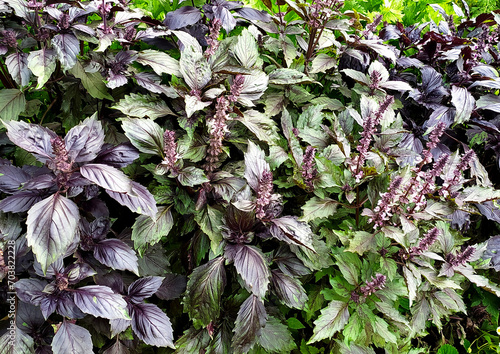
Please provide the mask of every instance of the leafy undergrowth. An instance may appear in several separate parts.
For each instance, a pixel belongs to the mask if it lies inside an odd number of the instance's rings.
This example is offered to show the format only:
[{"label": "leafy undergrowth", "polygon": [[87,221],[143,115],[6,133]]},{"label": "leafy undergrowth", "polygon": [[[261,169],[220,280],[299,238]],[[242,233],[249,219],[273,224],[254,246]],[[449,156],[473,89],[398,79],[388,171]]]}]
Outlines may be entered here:
[{"label": "leafy undergrowth", "polygon": [[2,123],[0,173],[0,235],[2,292],[1,353],[387,353],[497,353],[498,347],[500,244],[499,226],[500,83],[499,68],[500,11],[471,16],[468,5],[433,4],[424,10],[430,16],[389,18],[389,13],[361,15],[338,1],[266,0],[256,9],[226,0],[153,2],[101,1],[84,2],[19,0],[0,2],[0,118]]}]

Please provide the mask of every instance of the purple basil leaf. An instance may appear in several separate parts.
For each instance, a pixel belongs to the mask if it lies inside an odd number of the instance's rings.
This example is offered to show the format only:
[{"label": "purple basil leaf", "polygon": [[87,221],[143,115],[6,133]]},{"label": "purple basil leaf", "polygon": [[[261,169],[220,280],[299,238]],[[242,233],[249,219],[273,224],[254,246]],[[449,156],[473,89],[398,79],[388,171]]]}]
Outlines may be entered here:
[{"label": "purple basil leaf", "polygon": [[126,206],[132,211],[141,214],[149,216],[154,218],[158,211],[157,209],[156,202],[152,194],[143,186],[136,182],[132,182],[132,193],[135,195],[129,194],[119,193],[108,190],[106,191],[111,197],[117,201],[122,205]]},{"label": "purple basil leaf", "polygon": [[112,166],[116,168],[122,168],[127,166],[139,157],[139,154],[136,148],[129,143],[123,143],[116,146],[105,144],[102,149],[99,153],[94,161],[96,163],[104,164]]},{"label": "purple basil leaf", "polygon": [[283,273],[293,277],[298,277],[310,274],[311,270],[303,264],[301,260],[298,258],[291,252],[283,247],[280,248],[273,259],[273,263],[277,264],[279,268]]},{"label": "purple basil leaf", "polygon": [[148,303],[142,303],[133,305],[132,318],[132,328],[136,336],[147,344],[160,347],[166,347],[175,348],[173,342],[173,332],[170,320],[164,312],[156,305]]},{"label": "purple basil leaf", "polygon": [[485,216],[490,220],[497,221],[495,222],[500,223],[500,209],[494,205],[492,201],[488,201],[480,204],[475,204],[475,205],[481,213],[481,214]]},{"label": "purple basil leaf", "polygon": [[139,279],[135,281],[129,286],[128,290],[128,294],[129,300],[133,303],[137,304],[142,302],[146,298],[151,297],[158,290],[162,283],[163,277],[152,276],[148,276]]},{"label": "purple basil leaf", "polygon": [[73,297],[73,293],[66,291],[59,292],[55,292],[50,294],[46,294],[42,299],[40,306],[41,306],[42,313],[46,319],[55,311],[62,316],[77,319],[85,317],[85,315],[76,305]]},{"label": "purple basil leaf", "polygon": [[270,172],[269,164],[265,161],[264,156],[264,152],[257,145],[250,141],[248,143],[248,148],[245,154],[245,177],[249,186],[255,191],[258,191],[259,186],[259,182],[264,172]]},{"label": "purple basil leaf", "polygon": [[0,165],[0,191],[5,193],[12,194],[19,190],[23,183],[27,182],[30,178],[30,176],[20,168],[9,164]]},{"label": "purple basil leaf", "polygon": [[70,69],[76,64],[77,60],[77,56],[80,51],[80,46],[79,41],[74,34],[70,33],[66,33],[62,34],[58,34],[53,37],[51,42],[55,50],[62,67],[65,70]]},{"label": "purple basil leaf", "polygon": [[258,344],[264,348],[266,352],[281,353],[291,353],[297,347],[291,334],[287,326],[282,323],[276,317],[269,316],[264,327],[264,329],[261,333],[258,340]]},{"label": "purple basil leaf", "polygon": [[[112,336],[114,336],[125,331],[131,324],[132,322],[131,320],[121,319],[114,319],[110,320],[110,329]],[[130,309],[129,312],[131,312]]]},{"label": "purple basil leaf", "polygon": [[262,253],[259,249],[253,246],[242,244],[234,245],[228,244],[225,250],[233,248],[237,250],[234,255],[234,260],[233,258],[234,265],[238,273],[240,274],[246,285],[247,290],[252,293],[261,298],[263,298],[267,292],[271,274],[267,262]]},{"label": "purple basil leaf", "polygon": [[43,174],[36,176],[28,181],[28,182],[24,184],[23,189],[28,190],[36,190],[45,189],[53,187],[57,186],[56,185],[55,175],[53,173],[49,173],[47,174]]},{"label": "purple basil leaf", "polygon": [[79,225],[79,229],[81,234],[85,237],[89,237],[95,241],[104,240],[109,232],[110,228],[110,221],[108,217],[99,217],[90,223],[85,219],[81,219]]},{"label": "purple basil leaf", "polygon": [[56,274],[60,274],[64,273],[64,261],[63,257],[60,257],[53,263],[48,266],[46,271],[45,274],[42,270],[41,265],[38,261],[34,260],[33,267],[37,275],[43,278],[50,279],[55,279],[56,275]]},{"label": "purple basil leaf", "polygon": [[438,73],[435,69],[429,66],[426,66],[421,69],[422,77],[422,82],[420,90],[415,90],[410,93],[409,97],[422,104],[428,108],[433,108],[442,101],[444,96],[448,95],[448,91],[444,88],[442,80],[442,75]]},{"label": "purple basil leaf", "polygon": [[24,354],[28,354],[35,353],[34,345],[34,341],[32,337],[22,331],[18,328],[14,328],[13,330],[7,330],[0,338],[0,346],[2,354],[17,354],[21,353]]},{"label": "purple basil leaf", "polygon": [[138,275],[138,268],[137,257],[134,251],[126,244],[122,241],[117,239],[106,239],[95,244],[94,249],[94,257],[103,264],[113,269],[125,270],[129,270]]},{"label": "purple basil leaf", "polygon": [[87,354],[93,352],[93,346],[90,332],[86,329],[77,325],[64,320],[62,325],[57,331],[52,341],[52,349],[54,354],[66,354],[70,353],[75,354]]},{"label": "purple basil leaf", "polygon": [[490,264],[496,271],[500,271],[500,235],[496,235],[496,236],[491,237],[488,241],[486,250],[483,257],[486,258],[484,259],[490,258]]},{"label": "purple basil leaf", "polygon": [[106,286],[110,288],[116,293],[120,293],[120,294],[124,293],[125,289],[125,285],[124,284],[122,275],[117,272],[112,272],[104,274],[100,275],[95,276],[95,282],[99,285],[101,285]]},{"label": "purple basil leaf", "polygon": [[12,212],[16,213],[28,211],[31,207],[37,203],[42,199],[39,192],[34,191],[28,191],[24,192],[19,192],[2,200],[0,203],[0,210],[7,212]]},{"label": "purple basil leaf", "polygon": [[232,343],[235,353],[247,353],[252,348],[266,323],[267,319],[267,314],[262,300],[258,296],[250,295],[242,304],[240,308],[236,319]]},{"label": "purple basil leaf", "polygon": [[31,73],[30,69],[28,67],[28,54],[21,52],[16,52],[11,54],[5,58],[5,64],[7,67],[10,74],[17,84],[22,87],[28,85],[30,81]]},{"label": "purple basil leaf", "polygon": [[282,302],[289,307],[300,309],[304,309],[303,308],[308,299],[307,295],[299,280],[282,273],[281,271],[272,270],[272,284],[275,292]]},{"label": "purple basil leaf", "polygon": [[122,74],[116,74],[111,71],[110,70],[107,80],[106,86],[109,88],[113,89],[126,85],[128,80],[126,76]]},{"label": "purple basil leaf", "polygon": [[96,120],[97,115],[95,113],[94,116],[86,119],[78,125],[71,128],[64,139],[66,148],[71,161],[78,162],[87,162],[93,160],[99,152],[104,142],[104,132],[100,121]]},{"label": "purple basil leaf", "polygon": [[15,318],[17,327],[24,332],[28,334],[32,332],[35,332],[44,324],[45,320],[42,314],[39,306],[35,306],[29,303],[20,300],[17,304],[17,309]]},{"label": "purple basil leaf", "polygon": [[102,164],[87,164],[79,168],[82,176],[98,185],[99,186],[113,192],[122,193],[129,193],[132,191],[132,187],[131,180],[121,171],[111,166],[106,165]]},{"label": "purple basil leaf", "polygon": [[111,288],[104,286],[96,285],[92,285],[79,288],[73,291],[75,304],[85,313],[87,313],[97,317],[101,317],[109,319],[116,319],[120,318],[127,319],[129,318],[127,311],[127,304],[123,298],[122,295],[114,293]]},{"label": "purple basil leaf", "polygon": [[161,285],[155,294],[159,298],[165,300],[171,300],[177,298],[182,295],[186,289],[187,281],[186,277],[184,275],[172,274],[166,274],[163,281]]},{"label": "purple basil leaf", "polygon": [[173,11],[167,13],[165,18],[164,23],[170,30],[174,30],[194,24],[198,22],[201,18],[201,11],[197,8],[190,6],[185,6]]},{"label": "purple basil leaf", "polygon": [[30,278],[28,279],[19,279],[15,284],[16,293],[19,298],[24,302],[29,303],[39,307],[41,299],[43,295],[43,291],[48,282],[36,279]]},{"label": "purple basil leaf", "polygon": [[122,127],[130,141],[138,150],[144,153],[152,154],[162,156],[164,147],[163,135],[164,131],[157,123],[150,119],[128,118],[124,118],[122,121]]},{"label": "purple basil leaf", "polygon": [[4,124],[7,129],[7,135],[12,142],[23,149],[33,154],[40,162],[44,163],[51,159],[54,156],[52,150],[51,139],[58,137],[55,133],[49,129],[34,124],[30,124],[20,121],[5,121]]},{"label": "purple basil leaf", "polygon": [[218,257],[205,264],[194,269],[189,278],[186,294],[183,301],[185,311],[187,311],[191,319],[195,320],[202,325],[206,326],[215,319],[219,317],[222,293],[226,284],[226,274],[224,266],[224,257]]},{"label": "purple basil leaf", "polygon": [[474,98],[470,92],[465,88],[454,86],[452,86],[451,93],[451,100],[456,109],[457,113],[454,120],[455,123],[463,123],[469,120],[472,113],[476,106],[476,102]]},{"label": "purple basil leaf", "polygon": [[90,267],[91,266],[85,263],[76,263],[70,265],[65,269],[65,273],[67,274],[69,284],[76,284],[80,282],[82,280],[96,274],[96,271]]},{"label": "purple basil leaf", "polygon": [[124,345],[120,340],[117,340],[112,346],[105,350],[102,354],[130,354],[129,348]]},{"label": "purple basil leaf", "polygon": [[228,35],[232,31],[236,25],[236,20],[227,8],[223,6],[214,6],[212,7],[213,11],[213,14],[214,18],[220,19],[222,23],[222,26]]},{"label": "purple basil leaf", "polygon": [[274,219],[271,220],[272,224],[270,228],[270,231],[273,236],[278,239],[286,242],[290,244],[300,245],[310,249],[314,251],[313,245],[313,241],[311,228],[308,224],[304,222],[298,221],[297,217],[293,216],[285,216],[280,218]]},{"label": "purple basil leaf", "polygon": [[74,240],[77,227],[80,215],[77,205],[72,201],[57,193],[32,206],[28,212],[27,223],[27,233],[26,237],[28,242],[41,265],[44,272],[48,265],[52,263],[65,253]]},{"label": "purple basil leaf", "polygon": [[142,72],[133,75],[137,82],[137,84],[151,92],[155,93],[164,94],[170,98],[177,98],[178,95],[175,89],[169,86],[163,85],[160,83],[161,79],[159,76],[153,73]]},{"label": "purple basil leaf", "polygon": [[234,11],[240,16],[248,20],[256,20],[264,22],[270,22],[272,18],[265,10],[258,10],[248,7],[245,7],[237,9]]}]

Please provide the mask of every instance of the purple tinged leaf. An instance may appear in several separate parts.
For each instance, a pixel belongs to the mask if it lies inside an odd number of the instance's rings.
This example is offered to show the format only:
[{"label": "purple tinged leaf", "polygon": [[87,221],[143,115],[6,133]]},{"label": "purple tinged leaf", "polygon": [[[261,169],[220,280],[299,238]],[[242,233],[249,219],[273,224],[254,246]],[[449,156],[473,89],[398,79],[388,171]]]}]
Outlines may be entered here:
[{"label": "purple tinged leaf", "polygon": [[111,288],[105,286],[95,285],[83,287],[73,290],[75,304],[85,313],[87,313],[97,317],[101,317],[109,319],[128,319],[130,318],[127,312],[127,304],[123,298],[122,295],[114,293]]},{"label": "purple tinged leaf", "polygon": [[5,58],[5,63],[7,67],[10,74],[17,84],[22,87],[28,85],[30,81],[31,73],[30,69],[28,67],[28,54],[21,52],[16,52],[11,54]]},{"label": "purple tinged leaf", "polygon": [[7,197],[0,202],[0,210],[5,212],[9,212],[18,213],[27,211],[35,204],[39,202],[42,198],[38,192],[34,191],[26,191],[24,192],[19,192],[11,196]]},{"label": "purple tinged leaf", "polygon": [[42,88],[45,83],[49,80],[56,67],[55,52],[51,49],[40,49],[42,50],[34,51],[30,52],[28,58],[28,67],[32,72],[38,79],[38,83],[36,89]]},{"label": "purple tinged leaf", "polygon": [[109,88],[113,89],[126,85],[128,80],[126,76],[122,74],[114,74],[111,70],[107,78],[106,86]]},{"label": "purple tinged leaf", "polygon": [[2,354],[20,354],[18,353],[27,354],[35,354],[34,341],[32,337],[25,333],[19,328],[15,327],[13,331],[7,330],[0,338],[0,346]]},{"label": "purple tinged leaf", "polygon": [[197,91],[201,90],[209,83],[212,78],[212,71],[209,63],[203,55],[201,48],[193,45],[186,45],[184,49],[181,53],[181,57],[179,62],[180,72],[184,80],[191,89]]},{"label": "purple tinged leaf", "polygon": [[117,340],[114,344],[103,352],[103,354],[130,354],[130,352],[128,348],[119,340]]},{"label": "purple tinged leaf", "polygon": [[123,143],[116,146],[109,144],[105,144],[97,156],[94,162],[108,165],[112,166],[116,168],[122,168],[127,166],[139,157],[139,154],[136,148],[129,143]]},{"label": "purple tinged leaf", "polygon": [[20,187],[32,177],[20,168],[12,165],[0,165],[0,191],[5,193],[12,194],[19,191]]},{"label": "purple tinged leaf", "polygon": [[46,271],[48,265],[52,263],[65,253],[74,240],[77,227],[80,216],[77,205],[72,201],[57,193],[37,203],[28,211],[27,224],[27,233],[26,237],[28,242],[41,265],[43,271]]},{"label": "purple tinged leaf", "polygon": [[[75,263],[68,266],[64,271],[67,275],[69,285],[70,284],[74,284],[78,283],[82,280],[91,276],[97,274],[95,270],[91,268],[91,266],[85,263]],[[63,273],[60,270],[59,273]]]},{"label": "purple tinged leaf", "polygon": [[55,279],[57,273],[61,274],[64,273],[65,268],[64,263],[63,257],[60,257],[53,263],[48,266],[47,269],[45,273],[42,271],[40,263],[38,261],[34,260],[33,267],[35,271],[36,274],[41,277],[47,279]]},{"label": "purple tinged leaf", "polygon": [[136,61],[141,64],[150,66],[156,74],[160,76],[165,73],[165,74],[174,75],[180,77],[181,73],[179,66],[179,62],[175,59],[170,56],[166,53],[150,49],[139,52]]},{"label": "purple tinged leaf", "polygon": [[109,190],[105,190],[111,197],[117,201],[122,205],[127,206],[130,210],[134,212],[152,217],[156,215],[158,211],[157,209],[156,202],[152,194],[143,186],[136,182],[132,182],[132,194],[127,194],[114,192]]},{"label": "purple tinged leaf", "polygon": [[135,281],[129,286],[128,291],[128,295],[129,299],[132,303],[137,304],[141,303],[144,299],[153,296],[160,287],[163,281],[163,277],[153,276],[147,276],[139,279]]},{"label": "purple tinged leaf", "polygon": [[175,349],[173,342],[173,331],[170,320],[164,312],[156,305],[148,303],[142,303],[133,305],[132,318],[132,328],[135,334],[143,341],[147,344],[159,347],[169,347]]},{"label": "purple tinged leaf", "polygon": [[272,270],[272,284],[275,291],[277,295],[283,303],[289,307],[300,309],[303,309],[308,297],[306,293],[299,280],[282,273],[283,272]]},{"label": "purple tinged leaf", "polygon": [[500,235],[496,235],[496,236],[491,237],[488,241],[486,250],[483,257],[486,259],[490,258],[490,264],[496,271],[500,271]]},{"label": "purple tinged leaf", "polygon": [[186,290],[187,280],[184,275],[172,274],[166,274],[163,280],[161,285],[155,294],[157,297],[163,300],[171,300],[177,298]]},{"label": "purple tinged leaf", "polygon": [[273,263],[277,264],[279,268],[283,273],[288,275],[292,277],[298,277],[310,274],[311,270],[304,265],[300,259],[296,257],[293,253],[287,250],[283,247],[280,248],[273,259]]},{"label": "purple tinged leaf", "polygon": [[130,326],[132,322],[131,320],[121,319],[114,319],[110,320],[110,330],[113,337],[118,334],[123,332]]},{"label": "purple tinged leaf", "polygon": [[211,322],[219,317],[222,293],[226,284],[226,272],[224,266],[224,257],[218,257],[205,264],[194,269],[189,278],[185,297],[183,302],[185,311],[187,311],[191,319],[203,326],[207,326]]},{"label": "purple tinged leaf", "polygon": [[53,157],[52,146],[50,140],[57,137],[55,133],[49,129],[34,124],[30,124],[20,121],[21,122],[13,121],[4,121],[3,123],[7,129],[7,135],[12,142],[23,149],[33,154],[40,162],[44,163]]},{"label": "purple tinged leaf", "polygon": [[278,239],[286,242],[292,244],[303,246],[313,251],[314,251],[313,242],[312,232],[310,226],[306,223],[298,221],[297,217],[293,216],[286,216],[271,220],[272,224],[270,228],[271,233],[274,237]]},{"label": "purple tinged leaf", "polygon": [[169,86],[163,85],[161,83],[161,78],[157,75],[153,73],[141,72],[143,73],[138,73],[134,75],[137,82],[137,84],[151,92],[155,93],[164,94],[168,97],[173,99],[179,97],[175,89]]},{"label": "purple tinged leaf", "polygon": [[[85,315],[76,305],[74,301],[73,294],[67,291],[55,292],[46,294],[42,297],[40,305],[43,316],[47,319],[54,311],[61,315],[65,317],[77,319],[85,317]],[[50,288],[54,288],[54,284],[50,284],[46,287],[45,292],[52,291]]]},{"label": "purple tinged leaf", "polygon": [[126,118],[122,120],[122,127],[125,132],[125,135],[129,138],[131,143],[141,152],[161,156],[163,156],[164,145],[163,138],[163,129],[151,119]]},{"label": "purple tinged leaf", "polygon": [[62,325],[60,326],[55,335],[52,342],[52,349],[55,354],[87,354],[93,352],[93,346],[90,332],[86,329],[77,325],[64,320]]},{"label": "purple tinged leaf", "polygon": [[120,240],[116,239],[105,239],[95,244],[93,254],[96,259],[103,264],[113,269],[124,270],[128,270],[133,272],[138,275],[138,259],[135,253],[127,244]]},{"label": "purple tinged leaf", "polygon": [[16,316],[15,318],[17,327],[22,331],[28,334],[37,330],[44,324],[45,320],[41,312],[40,307],[27,303],[23,301],[18,301],[17,306]]},{"label": "purple tinged leaf", "polygon": [[267,292],[271,274],[267,262],[259,249],[253,246],[241,244],[235,245],[228,244],[225,249],[234,253],[233,263],[239,275],[240,274],[246,285],[247,290],[260,297],[263,298]]},{"label": "purple tinged leaf", "polygon": [[42,298],[44,294],[43,291],[48,282],[37,279],[30,278],[28,279],[19,279],[15,284],[16,293],[19,298],[24,302],[29,303],[38,307]]},{"label": "purple tinged leaf", "polygon": [[26,190],[36,190],[45,189],[53,187],[57,186],[56,185],[55,175],[52,173],[48,173],[50,174],[42,174],[34,177],[24,184],[23,189]]},{"label": "purple tinged leaf", "polygon": [[259,182],[264,172],[270,172],[269,164],[265,161],[264,156],[264,152],[257,145],[250,141],[248,141],[248,148],[245,154],[245,177],[249,186],[255,191],[257,192],[259,188]]},{"label": "purple tinged leaf", "polygon": [[262,300],[258,296],[250,295],[242,304],[240,308],[235,322],[234,335],[232,341],[232,346],[236,354],[243,353],[247,353],[254,345],[266,323],[268,317]]},{"label": "purple tinged leaf", "polygon": [[53,37],[51,42],[55,50],[62,67],[65,70],[71,69],[75,65],[77,61],[77,56],[80,50],[79,41],[72,33],[67,33],[63,34],[58,34]]},{"label": "purple tinged leaf", "polygon": [[456,86],[452,86],[451,93],[451,99],[452,103],[456,108],[455,123],[460,124],[465,122],[469,120],[472,112],[475,108],[476,103],[474,98],[470,92],[465,88],[458,87]]},{"label": "purple tinged leaf", "polygon": [[100,164],[87,164],[80,167],[80,172],[82,176],[98,185],[99,186],[113,192],[122,193],[133,194],[131,180],[121,171],[111,166]]},{"label": "purple tinged leaf", "polygon": [[326,338],[330,338],[337,332],[343,329],[350,317],[348,303],[340,301],[334,300],[329,303],[328,307],[321,310],[321,314],[314,323],[313,337],[309,340],[308,344],[316,342]]},{"label": "purple tinged leaf", "polygon": [[243,7],[235,10],[236,13],[242,17],[248,20],[255,20],[265,22],[270,22],[272,18],[265,10],[258,10],[248,7]]},{"label": "purple tinged leaf", "polygon": [[212,6],[213,12],[213,17],[221,20],[222,24],[222,26],[225,30],[227,34],[228,34],[233,30],[236,25],[236,20],[227,8],[219,5],[220,6]]},{"label": "purple tinged leaf", "polygon": [[26,110],[27,103],[24,92],[18,89],[7,89],[3,88],[0,92],[0,118],[4,119],[8,121],[13,120],[17,120],[20,114]]},{"label": "purple tinged leaf", "polygon": [[168,12],[165,17],[164,23],[169,29],[174,30],[194,24],[198,22],[201,18],[201,12],[198,8],[190,6],[184,6],[174,11]]},{"label": "purple tinged leaf", "polygon": [[139,216],[132,227],[132,234],[131,238],[134,243],[134,247],[141,252],[149,245],[153,245],[160,241],[161,238],[168,235],[174,224],[174,222],[171,211],[171,207],[159,207],[157,213],[154,218],[144,215]]},{"label": "purple tinged leaf", "polygon": [[442,101],[443,97],[447,95],[448,91],[444,87],[442,81],[442,75],[437,72],[433,67],[426,66],[421,69],[422,77],[422,82],[420,90],[415,90],[410,93],[409,97],[422,104],[428,108],[433,108],[437,104],[438,104]]},{"label": "purple tinged leaf", "polygon": [[282,323],[275,317],[269,316],[264,328],[261,332],[258,340],[258,344],[264,348],[267,352],[290,353],[295,349],[296,349],[296,345],[292,336],[287,326]]},{"label": "purple tinged leaf", "polygon": [[91,117],[86,119],[75,127],[71,128],[64,139],[66,148],[71,161],[78,162],[87,162],[95,159],[101,148],[104,142],[104,132],[100,121],[96,120],[97,114],[95,114]]}]

